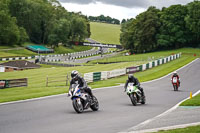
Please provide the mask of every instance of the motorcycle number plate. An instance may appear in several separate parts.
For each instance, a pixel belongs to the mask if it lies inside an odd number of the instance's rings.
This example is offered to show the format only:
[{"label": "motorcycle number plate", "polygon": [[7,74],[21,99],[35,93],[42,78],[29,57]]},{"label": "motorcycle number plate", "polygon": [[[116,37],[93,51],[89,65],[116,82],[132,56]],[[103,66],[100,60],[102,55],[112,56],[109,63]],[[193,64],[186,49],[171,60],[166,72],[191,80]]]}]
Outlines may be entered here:
[{"label": "motorcycle number plate", "polygon": [[173,83],[177,83],[177,78],[175,76],[173,79]]}]

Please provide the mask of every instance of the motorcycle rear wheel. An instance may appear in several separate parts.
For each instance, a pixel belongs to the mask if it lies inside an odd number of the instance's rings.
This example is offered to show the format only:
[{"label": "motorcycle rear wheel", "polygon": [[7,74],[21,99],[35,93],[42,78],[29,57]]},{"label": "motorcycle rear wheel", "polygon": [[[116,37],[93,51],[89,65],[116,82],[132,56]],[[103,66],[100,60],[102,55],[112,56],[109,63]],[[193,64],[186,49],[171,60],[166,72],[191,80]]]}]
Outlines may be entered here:
[{"label": "motorcycle rear wheel", "polygon": [[97,99],[94,95],[93,97],[93,101],[94,105],[93,103],[90,107],[93,111],[97,111],[99,108],[99,104]]},{"label": "motorcycle rear wheel", "polygon": [[142,100],[141,104],[145,104],[146,103],[146,99],[145,94],[142,98]]},{"label": "motorcycle rear wheel", "polygon": [[177,85],[173,85],[174,89],[174,91],[178,91],[178,86]]}]

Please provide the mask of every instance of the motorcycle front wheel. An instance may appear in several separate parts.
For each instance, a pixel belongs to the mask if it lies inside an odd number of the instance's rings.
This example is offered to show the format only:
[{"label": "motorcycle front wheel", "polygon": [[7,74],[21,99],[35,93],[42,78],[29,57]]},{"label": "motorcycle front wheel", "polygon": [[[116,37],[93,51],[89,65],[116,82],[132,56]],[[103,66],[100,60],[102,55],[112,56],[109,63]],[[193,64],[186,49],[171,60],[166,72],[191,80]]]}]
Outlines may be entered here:
[{"label": "motorcycle front wheel", "polygon": [[77,99],[73,99],[72,103],[75,111],[78,113],[82,113],[83,111],[83,106],[80,100],[80,98],[75,98]]},{"label": "motorcycle front wheel", "polygon": [[178,86],[177,85],[173,85],[174,89],[174,91],[178,91]]},{"label": "motorcycle front wheel", "polygon": [[136,93],[131,93],[129,97],[130,97],[132,103],[135,107],[137,104],[137,98]]}]

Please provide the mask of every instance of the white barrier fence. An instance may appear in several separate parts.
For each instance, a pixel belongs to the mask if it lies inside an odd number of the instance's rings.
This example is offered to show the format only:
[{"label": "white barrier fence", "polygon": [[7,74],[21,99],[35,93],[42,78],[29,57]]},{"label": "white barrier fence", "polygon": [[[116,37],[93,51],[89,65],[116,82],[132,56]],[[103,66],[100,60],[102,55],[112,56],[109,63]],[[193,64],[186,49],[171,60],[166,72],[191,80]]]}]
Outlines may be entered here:
[{"label": "white barrier fence", "polygon": [[110,71],[108,71],[107,77],[110,78],[116,77],[119,76],[127,74],[126,73],[126,68],[122,68],[124,69],[118,69]]}]

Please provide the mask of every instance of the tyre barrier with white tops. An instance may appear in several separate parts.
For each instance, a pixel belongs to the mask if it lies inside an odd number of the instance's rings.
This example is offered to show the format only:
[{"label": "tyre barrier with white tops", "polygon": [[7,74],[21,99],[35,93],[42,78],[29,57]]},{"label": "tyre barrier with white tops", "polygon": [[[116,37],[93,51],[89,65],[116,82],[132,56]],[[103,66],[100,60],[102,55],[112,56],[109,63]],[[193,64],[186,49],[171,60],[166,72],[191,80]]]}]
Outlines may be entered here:
[{"label": "tyre barrier with white tops", "polygon": [[180,53],[173,55],[160,59],[155,60],[146,64],[144,64],[137,66],[130,67],[121,69],[117,69],[110,71],[95,72],[85,73],[84,75],[84,79],[88,82],[92,82],[102,80],[107,80],[107,79],[116,77],[126,75],[124,74],[129,74],[141,71],[144,71],[151,68],[158,66],[162,64],[164,64],[173,60],[177,59],[181,57],[181,53]]}]

